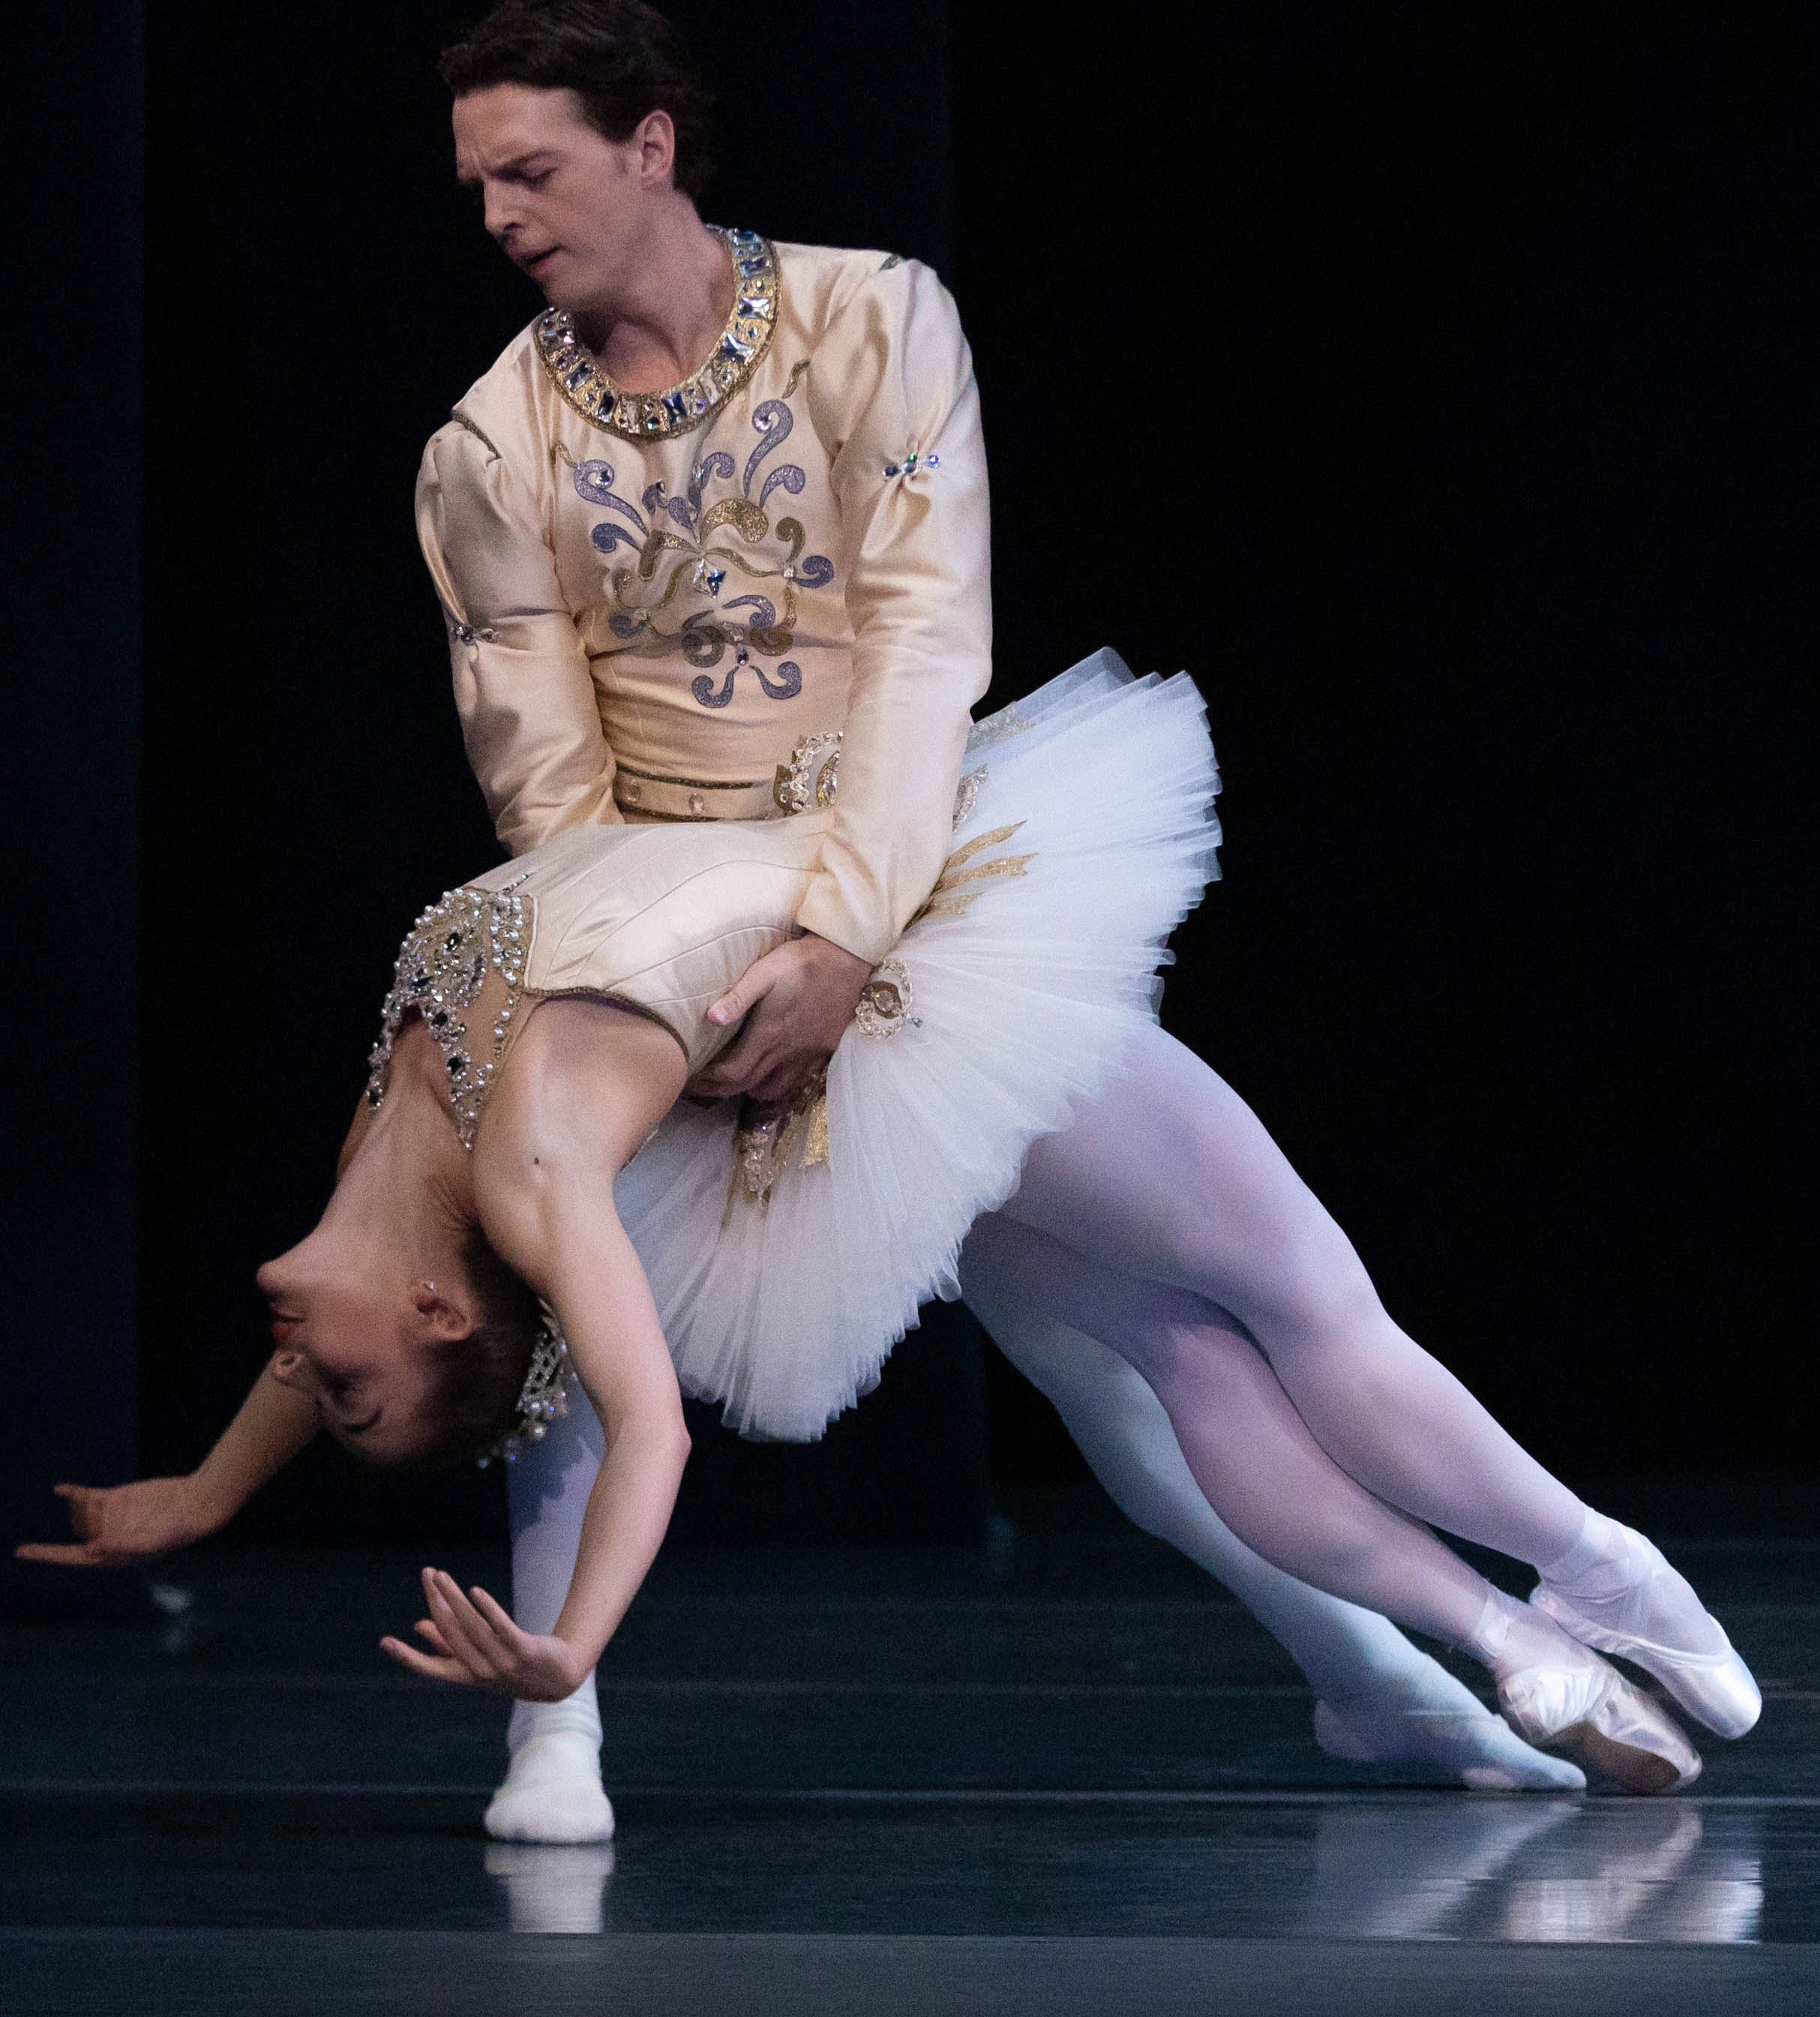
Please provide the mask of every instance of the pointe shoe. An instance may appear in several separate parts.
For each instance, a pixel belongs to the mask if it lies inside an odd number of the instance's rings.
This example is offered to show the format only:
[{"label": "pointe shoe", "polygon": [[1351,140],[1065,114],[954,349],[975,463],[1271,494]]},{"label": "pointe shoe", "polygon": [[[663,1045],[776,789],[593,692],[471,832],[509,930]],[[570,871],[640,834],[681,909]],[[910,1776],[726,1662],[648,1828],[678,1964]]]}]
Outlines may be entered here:
[{"label": "pointe shoe", "polygon": [[535,1734],[513,1755],[506,1779],[496,1792],[484,1817],[486,1832],[496,1839],[539,1843],[606,1842],[614,1832],[614,1814],[600,1777],[598,1740],[578,1730],[558,1729]]},{"label": "pointe shoe", "polygon": [[[1612,1595],[1591,1597],[1541,1582],[1529,1600],[1580,1642],[1602,1653],[1630,1661],[1652,1676],[1687,1712],[1721,1736],[1735,1739],[1748,1733],[1761,1714],[1761,1695],[1754,1679],[1716,1620],[1703,1610],[1692,1589],[1647,1539],[1630,1529],[1621,1529],[1629,1546],[1624,1582]],[[1663,1598],[1695,1610],[1719,1638],[1719,1648],[1703,1654],[1663,1643]]]},{"label": "pointe shoe", "polygon": [[1553,1757],[1523,1741],[1505,1723],[1478,1704],[1469,1710],[1406,1708],[1387,1710],[1362,1704],[1344,1704],[1337,1708],[1322,1700],[1316,1704],[1313,1730],[1318,1747],[1329,1755],[1355,1763],[1431,1764],[1448,1772],[1468,1788],[1480,1791],[1569,1792],[1585,1790],[1585,1775],[1569,1759]]},{"label": "pointe shoe", "polygon": [[1497,1684],[1500,1704],[1510,1725],[1532,1745],[1597,1770],[1634,1794],[1659,1795],[1681,1790],[1697,1779],[1703,1767],[1699,1755],[1675,1723],[1596,1654],[1585,1664],[1544,1662],[1500,1676]]}]

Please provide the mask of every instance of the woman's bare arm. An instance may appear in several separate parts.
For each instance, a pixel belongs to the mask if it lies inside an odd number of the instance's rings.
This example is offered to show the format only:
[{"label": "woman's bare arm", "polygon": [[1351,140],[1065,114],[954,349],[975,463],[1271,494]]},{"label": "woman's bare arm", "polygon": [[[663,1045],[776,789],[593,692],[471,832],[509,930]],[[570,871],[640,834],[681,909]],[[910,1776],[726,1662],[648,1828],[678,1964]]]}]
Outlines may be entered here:
[{"label": "woman's bare arm", "polygon": [[417,1628],[429,1653],[388,1638],[384,1648],[402,1663],[428,1676],[539,1699],[561,1699],[591,1672],[651,1565],[666,1531],[689,1447],[675,1375],[643,1268],[613,1207],[613,1179],[680,1092],[686,1070],[680,1050],[665,1031],[625,1012],[566,1001],[541,1007],[523,1036],[487,1117],[476,1152],[476,1193],[482,1225],[501,1257],[553,1305],[568,1343],[571,1362],[604,1427],[604,1456],[588,1503],[568,1596],[552,1634],[524,1633],[486,1592],[463,1593],[446,1575],[424,1571],[430,1615]]},{"label": "woman's bare arm", "polygon": [[228,1427],[196,1470],[187,1475],[143,1480],[110,1489],[62,1484],[54,1489],[65,1500],[76,1540],[67,1543],[28,1543],[15,1549],[18,1558],[73,1566],[117,1567],[142,1562],[200,1539],[225,1525],[262,1485],[307,1446],[320,1426],[314,1400],[278,1382],[267,1366]]}]

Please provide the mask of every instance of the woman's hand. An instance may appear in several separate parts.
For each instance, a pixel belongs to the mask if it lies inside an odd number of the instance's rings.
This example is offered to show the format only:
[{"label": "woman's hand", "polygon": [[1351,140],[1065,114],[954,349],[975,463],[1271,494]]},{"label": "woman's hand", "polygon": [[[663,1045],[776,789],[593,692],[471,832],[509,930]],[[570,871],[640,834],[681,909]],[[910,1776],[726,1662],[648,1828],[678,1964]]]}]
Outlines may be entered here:
[{"label": "woman's hand", "polygon": [[434,1651],[430,1654],[391,1636],[381,1640],[381,1648],[401,1665],[425,1677],[529,1700],[556,1702],[572,1694],[586,1677],[587,1669],[574,1648],[560,1637],[524,1633],[491,1596],[478,1587],[465,1595],[451,1575],[426,1567],[421,1575],[431,1617],[418,1621],[415,1630]]},{"label": "woman's hand", "polygon": [[693,1079],[687,1089],[690,1095],[715,1100],[742,1094],[765,1104],[784,1103],[827,1066],[852,1017],[860,995],[873,969],[867,962],[828,940],[806,934],[761,957],[708,1012],[709,1021],[726,1026],[747,1019],[733,1044]]},{"label": "woman's hand", "polygon": [[149,1479],[109,1489],[59,1483],[53,1489],[66,1503],[76,1541],[70,1543],[27,1543],[15,1548],[18,1559],[74,1566],[121,1567],[142,1563],[197,1540],[220,1524],[204,1504],[193,1475]]}]

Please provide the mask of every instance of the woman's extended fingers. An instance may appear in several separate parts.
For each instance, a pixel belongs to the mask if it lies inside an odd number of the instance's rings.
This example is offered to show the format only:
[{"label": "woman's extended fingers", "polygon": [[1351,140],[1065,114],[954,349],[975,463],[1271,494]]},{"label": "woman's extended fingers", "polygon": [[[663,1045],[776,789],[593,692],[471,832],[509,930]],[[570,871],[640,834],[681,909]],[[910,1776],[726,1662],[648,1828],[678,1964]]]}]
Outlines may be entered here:
[{"label": "woman's extended fingers", "polygon": [[516,1664],[517,1627],[496,1604],[492,1607],[497,1622],[485,1615],[450,1577],[442,1577],[443,1590],[465,1637],[480,1651],[494,1671],[504,1678]]},{"label": "woman's extended fingers", "polygon": [[473,1604],[478,1612],[504,1643],[506,1648],[514,1654],[521,1653],[528,1636],[496,1600],[483,1589],[477,1586],[470,1592]]},{"label": "woman's extended fingers", "polygon": [[461,1662],[450,1656],[433,1658],[389,1635],[380,1640],[380,1648],[399,1664],[423,1677],[460,1685],[475,1686],[475,1678]]},{"label": "woman's extended fingers", "polygon": [[449,1657],[454,1657],[451,1648],[438,1627],[431,1619],[426,1618],[417,1621],[413,1629],[438,1652]]},{"label": "woman's extended fingers", "polygon": [[54,1495],[65,1500],[73,1532],[86,1541],[94,1539],[99,1517],[96,1501],[103,1496],[96,1488],[66,1483],[53,1486]]},{"label": "woman's extended fingers", "polygon": [[67,1566],[102,1566],[102,1557],[96,1544],[88,1542],[70,1543],[29,1543],[20,1545],[14,1549],[15,1557],[22,1561],[37,1561]]},{"label": "woman's extended fingers", "polygon": [[[453,1654],[482,1684],[497,1685],[504,1679],[488,1653],[485,1630],[477,1636],[456,1607],[460,1592],[443,1572],[426,1568],[423,1579],[433,1618]],[[471,1615],[472,1606],[463,1606]]]},{"label": "woman's extended fingers", "polygon": [[451,1623],[464,1643],[481,1660],[488,1672],[501,1682],[510,1682],[521,1665],[526,1636],[494,1599],[477,1586],[472,1596],[486,1607],[483,1610],[445,1574],[438,1571],[438,1584],[449,1610]]}]

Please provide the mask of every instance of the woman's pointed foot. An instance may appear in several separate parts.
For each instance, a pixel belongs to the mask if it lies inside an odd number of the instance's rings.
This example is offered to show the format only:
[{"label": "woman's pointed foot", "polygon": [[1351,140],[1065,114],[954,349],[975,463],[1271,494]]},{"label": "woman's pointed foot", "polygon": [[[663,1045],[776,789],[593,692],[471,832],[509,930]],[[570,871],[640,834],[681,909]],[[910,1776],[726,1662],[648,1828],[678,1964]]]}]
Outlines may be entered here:
[{"label": "woman's pointed foot", "polygon": [[598,1738],[572,1729],[556,1729],[534,1734],[513,1755],[506,1778],[496,1792],[485,1816],[485,1831],[496,1839],[542,1843],[605,1842],[614,1831],[614,1813],[601,1780]]},{"label": "woman's pointed foot", "polygon": [[1536,1749],[1463,1689],[1471,1707],[1388,1708],[1371,1702],[1317,1703],[1314,1717],[1316,1742],[1328,1755],[1358,1763],[1430,1764],[1447,1771],[1467,1788],[1483,1791],[1571,1792],[1585,1789],[1585,1776],[1574,1763]]},{"label": "woman's pointed foot", "polygon": [[1530,1601],[1582,1644],[1635,1664],[1652,1676],[1689,1715],[1724,1737],[1740,1738],[1754,1726],[1761,1713],[1762,1696],[1748,1668],[1686,1581],[1644,1535],[1613,1522],[1603,1523],[1610,1530],[1600,1558],[1587,1564],[1566,1559],[1545,1572]]},{"label": "woman's pointed foot", "polygon": [[1541,1610],[1488,1586],[1481,1616],[1461,1645],[1486,1664],[1494,1678],[1505,1719],[1530,1744],[1604,1775],[1630,1791],[1646,1795],[1678,1791],[1692,1783],[1702,1770],[1699,1756],[1677,1724],[1614,1669]]},{"label": "woman's pointed foot", "polygon": [[1530,1743],[1603,1775],[1635,1795],[1652,1795],[1681,1791],[1696,1780],[1703,1769],[1701,1758],[1676,1723],[1598,1656],[1576,1644],[1579,1660],[1538,1663],[1498,1676],[1498,1697],[1506,1719]]}]

